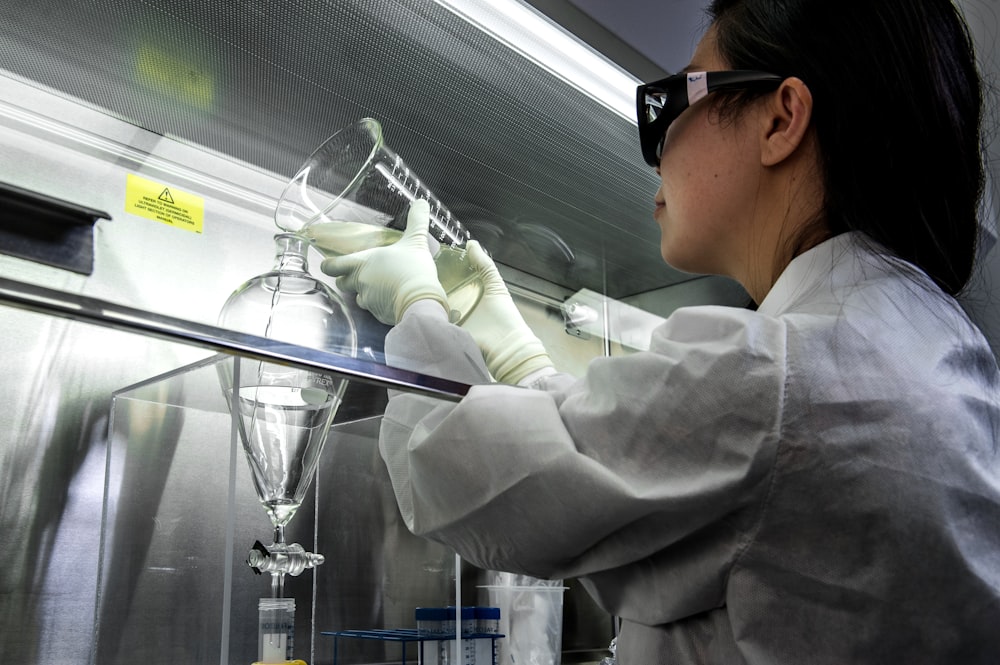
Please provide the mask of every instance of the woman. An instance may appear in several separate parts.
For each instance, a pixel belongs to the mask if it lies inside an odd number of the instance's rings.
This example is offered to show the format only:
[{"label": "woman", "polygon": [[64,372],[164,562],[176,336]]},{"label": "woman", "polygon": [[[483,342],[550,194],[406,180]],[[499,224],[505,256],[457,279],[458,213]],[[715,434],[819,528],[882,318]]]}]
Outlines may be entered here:
[{"label": "woman", "polygon": [[414,532],[444,542],[477,565],[553,578],[579,577],[596,601],[623,620],[617,655],[622,663],[1000,663],[1000,372],[985,340],[952,299],[969,278],[975,253],[976,215],[983,182],[980,84],[966,27],[950,0],[714,0],[710,24],[684,75],[639,88],[642,152],[662,178],[654,203],[664,260],[685,271],[731,276],[745,286],[758,308],[693,307],[680,309],[654,332],[649,352],[594,361],[580,380],[557,373],[514,307],[493,265],[475,243],[469,248],[488,286],[483,301],[463,329],[447,323],[447,302],[426,249],[427,206],[414,204],[404,239],[395,245],[323,262],[323,268],[393,329],[385,346],[401,365],[477,384],[457,406],[399,394],[390,400],[379,441],[404,519]]}]

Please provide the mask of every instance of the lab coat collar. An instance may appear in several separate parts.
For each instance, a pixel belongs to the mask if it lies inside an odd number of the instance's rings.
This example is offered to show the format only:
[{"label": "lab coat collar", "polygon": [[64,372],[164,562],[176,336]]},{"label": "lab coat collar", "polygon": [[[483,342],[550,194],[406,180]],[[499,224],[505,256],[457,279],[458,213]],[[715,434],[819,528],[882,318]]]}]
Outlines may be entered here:
[{"label": "lab coat collar", "polygon": [[836,291],[838,286],[855,283],[881,262],[877,261],[863,260],[862,256],[875,257],[885,252],[861,232],[846,232],[829,239],[795,257],[781,274],[758,308],[758,312],[771,316],[778,316],[789,310],[806,295],[815,298],[817,290]]}]

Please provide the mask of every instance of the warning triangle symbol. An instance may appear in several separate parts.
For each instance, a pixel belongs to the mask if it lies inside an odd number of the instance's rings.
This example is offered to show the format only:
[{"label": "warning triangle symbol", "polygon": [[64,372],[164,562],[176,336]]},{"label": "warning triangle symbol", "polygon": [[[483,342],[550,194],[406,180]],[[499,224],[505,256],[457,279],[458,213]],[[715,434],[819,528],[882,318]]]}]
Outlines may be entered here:
[{"label": "warning triangle symbol", "polygon": [[164,188],[164,189],[159,196],[158,199],[172,204],[175,203],[173,198],[168,188]]}]

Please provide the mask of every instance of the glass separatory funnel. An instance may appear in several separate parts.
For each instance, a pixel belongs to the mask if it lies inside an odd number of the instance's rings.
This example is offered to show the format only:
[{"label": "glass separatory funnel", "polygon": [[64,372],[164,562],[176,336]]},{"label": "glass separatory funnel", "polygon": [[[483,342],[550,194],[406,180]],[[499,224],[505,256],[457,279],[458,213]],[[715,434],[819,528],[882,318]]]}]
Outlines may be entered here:
[{"label": "glass separatory funnel", "polygon": [[285,188],[277,206],[275,220],[281,230],[305,235],[314,241],[314,245],[326,258],[393,243],[402,235],[410,202],[416,199],[426,199],[430,205],[430,234],[439,246],[434,248],[438,277],[448,297],[452,322],[462,322],[481,299],[483,286],[466,256],[465,247],[471,236],[467,230],[384,142],[381,124],[374,119],[365,118],[333,134],[310,156]]},{"label": "glass separatory funnel", "polygon": [[[230,406],[235,389],[239,408],[239,432],[258,496],[274,526],[274,542],[267,546],[255,543],[247,562],[257,572],[271,572],[273,597],[282,596],[284,574],[296,575],[323,562],[323,556],[306,552],[300,545],[285,543],[284,528],[299,507],[309,487],[330,426],[343,397],[347,381],[334,376],[275,363],[236,358],[232,364],[220,364],[220,377]],[[310,241],[293,233],[276,234],[276,257],[273,269],[242,284],[228,299],[219,315],[220,326],[281,341],[351,356],[356,354],[357,338],[355,326],[344,301],[337,293],[309,273],[306,254]]]}]

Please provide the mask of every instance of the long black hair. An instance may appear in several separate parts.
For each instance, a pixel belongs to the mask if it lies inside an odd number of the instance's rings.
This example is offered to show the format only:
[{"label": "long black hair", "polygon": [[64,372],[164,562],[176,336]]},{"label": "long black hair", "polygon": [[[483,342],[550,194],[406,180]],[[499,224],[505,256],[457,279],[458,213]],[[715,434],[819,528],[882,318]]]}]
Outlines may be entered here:
[{"label": "long black hair", "polygon": [[969,281],[976,255],[979,204],[985,182],[981,128],[983,109],[982,85],[968,28],[952,0],[713,0],[707,12],[715,27],[719,52],[732,68],[761,70],[802,79],[813,93],[813,121],[820,152],[825,190],[823,221],[830,235],[859,230],[927,273],[946,293],[957,294]]}]

